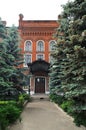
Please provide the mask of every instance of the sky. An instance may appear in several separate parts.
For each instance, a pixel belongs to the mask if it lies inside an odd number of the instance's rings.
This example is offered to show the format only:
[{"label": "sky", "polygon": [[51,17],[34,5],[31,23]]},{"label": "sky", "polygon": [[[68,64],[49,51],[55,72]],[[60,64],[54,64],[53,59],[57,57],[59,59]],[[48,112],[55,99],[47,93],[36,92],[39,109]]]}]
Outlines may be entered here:
[{"label": "sky", "polygon": [[18,26],[19,15],[21,12],[24,16],[24,18],[22,19],[27,20],[57,20],[59,14],[61,14],[62,10],[62,9],[61,5],[65,4],[69,1],[67,0],[0,0],[0,16],[3,21],[5,20],[7,22],[7,26],[12,26],[14,24],[16,26]]}]

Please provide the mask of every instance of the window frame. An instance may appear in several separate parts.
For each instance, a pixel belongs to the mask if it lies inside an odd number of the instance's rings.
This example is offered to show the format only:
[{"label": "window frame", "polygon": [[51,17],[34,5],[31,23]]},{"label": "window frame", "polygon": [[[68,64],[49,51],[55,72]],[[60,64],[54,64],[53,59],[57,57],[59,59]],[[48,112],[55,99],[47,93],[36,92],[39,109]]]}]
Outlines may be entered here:
[{"label": "window frame", "polygon": [[[24,51],[28,52],[32,52],[32,41],[30,40],[26,40],[24,43]],[[27,50],[26,47],[26,43],[29,42],[31,43],[31,45]],[[30,48],[30,49],[29,50],[29,48]]]},{"label": "window frame", "polygon": [[[33,62],[32,61],[32,54],[24,54],[24,67],[29,67],[26,65],[29,63]],[[27,64],[25,62],[25,56],[30,56],[30,62],[27,62]]]},{"label": "window frame", "polygon": [[[38,54],[36,54],[36,60],[44,60],[45,57],[44,56],[44,54],[40,53]],[[38,58],[39,55],[42,55],[43,57],[44,58]]]},{"label": "window frame", "polygon": [[[36,51],[39,52],[44,52],[45,50],[45,42],[42,40],[38,40],[36,43]],[[38,42],[42,42],[43,45],[41,47],[37,45],[40,43]]]},{"label": "window frame", "polygon": [[[53,51],[54,50],[52,46],[51,48],[51,44],[53,41],[56,45],[56,41],[54,40],[50,40],[49,43],[49,51]],[[53,44],[52,45],[53,47]]]}]

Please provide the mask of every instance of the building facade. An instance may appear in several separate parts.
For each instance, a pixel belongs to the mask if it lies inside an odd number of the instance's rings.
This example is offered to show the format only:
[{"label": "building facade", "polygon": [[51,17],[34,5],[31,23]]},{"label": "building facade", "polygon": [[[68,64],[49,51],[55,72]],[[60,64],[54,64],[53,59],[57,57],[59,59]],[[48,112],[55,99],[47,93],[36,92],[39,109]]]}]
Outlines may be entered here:
[{"label": "building facade", "polygon": [[23,20],[23,16],[21,13],[19,16],[19,30],[22,40],[21,39],[20,47],[22,48],[22,52],[24,56],[24,62],[23,66],[26,67],[28,67],[28,75],[30,75],[30,82],[29,80],[30,88],[30,92],[31,94],[40,93],[49,93],[49,75],[48,77],[50,63],[52,59],[52,56],[51,58],[50,54],[53,49],[53,46],[56,42],[54,38],[53,37],[54,32],[55,34],[55,29],[60,25],[54,20],[47,20],[49,21],[43,20]]}]

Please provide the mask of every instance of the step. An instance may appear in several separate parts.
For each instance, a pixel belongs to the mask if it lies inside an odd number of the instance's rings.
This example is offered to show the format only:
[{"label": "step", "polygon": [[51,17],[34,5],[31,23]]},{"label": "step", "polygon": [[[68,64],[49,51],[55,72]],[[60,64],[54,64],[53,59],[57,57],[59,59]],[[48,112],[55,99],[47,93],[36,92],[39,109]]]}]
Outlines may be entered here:
[{"label": "step", "polygon": [[32,101],[49,101],[49,95],[47,94],[33,94],[35,95],[31,95]]}]

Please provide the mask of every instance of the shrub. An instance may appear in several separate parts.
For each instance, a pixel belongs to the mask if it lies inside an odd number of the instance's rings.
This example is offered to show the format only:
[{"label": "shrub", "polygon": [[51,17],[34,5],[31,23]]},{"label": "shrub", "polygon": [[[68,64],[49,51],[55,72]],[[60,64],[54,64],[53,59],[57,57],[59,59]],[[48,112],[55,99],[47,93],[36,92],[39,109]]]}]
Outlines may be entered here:
[{"label": "shrub", "polygon": [[57,103],[57,95],[53,93],[52,94],[51,92],[49,97],[51,100],[52,101],[56,103]]},{"label": "shrub", "polygon": [[21,111],[20,108],[19,108],[13,103],[7,103],[9,104],[5,104],[3,108],[3,106],[4,105],[0,106],[0,128],[1,126],[0,130],[6,130],[6,127],[11,123],[15,122],[20,116]]},{"label": "shrub", "polygon": [[83,111],[79,113],[73,113],[74,121],[74,122],[77,126],[81,126],[82,125],[86,127],[86,111]]},{"label": "shrub", "polygon": [[56,93],[50,93],[50,99],[54,102],[60,104],[58,105],[63,104],[61,103],[65,100],[64,96],[55,94]]},{"label": "shrub", "polygon": [[24,98],[22,94],[19,96],[18,105],[18,107],[22,108],[24,103]]},{"label": "shrub", "polygon": [[7,126],[9,123],[9,121],[7,119],[7,112],[5,108],[4,107],[0,107],[0,130],[5,130]]},{"label": "shrub", "polygon": [[6,106],[7,116],[7,120],[10,122],[8,123],[12,123],[16,121],[20,116],[21,110],[17,107],[11,104]]},{"label": "shrub", "polygon": [[17,104],[16,101],[11,101],[13,100],[9,101],[0,101],[0,104],[1,106],[4,105],[12,104],[16,105]]},{"label": "shrub", "polygon": [[74,101],[72,100],[66,100],[60,105],[62,109],[66,112],[71,115],[73,111],[73,107]]},{"label": "shrub", "polygon": [[24,95],[23,93],[24,100],[26,100],[30,101],[30,95],[25,93]]}]

